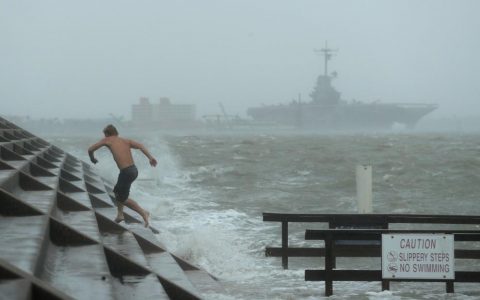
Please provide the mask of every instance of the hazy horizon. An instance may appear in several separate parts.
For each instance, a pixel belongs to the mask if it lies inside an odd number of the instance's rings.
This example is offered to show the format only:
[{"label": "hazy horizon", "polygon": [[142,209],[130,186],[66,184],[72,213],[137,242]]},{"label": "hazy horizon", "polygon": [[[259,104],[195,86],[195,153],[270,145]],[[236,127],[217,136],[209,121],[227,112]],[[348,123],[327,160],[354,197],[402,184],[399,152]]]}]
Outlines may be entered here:
[{"label": "hazy horizon", "polygon": [[287,103],[301,95],[303,101],[308,101],[317,76],[323,72],[323,60],[313,51],[324,46],[325,41],[339,53],[331,59],[329,70],[339,72],[333,84],[341,92],[343,100],[374,101],[408,103],[436,103],[440,106],[430,117],[467,116],[478,114],[480,91],[477,74],[480,69],[480,20],[477,16],[480,6],[479,1],[383,1],[318,1],[314,0],[286,1],[136,1],[67,2],[59,1],[0,1],[0,36],[3,42],[0,48],[0,98],[3,115],[28,115],[35,118],[107,118],[110,113],[130,119],[130,107],[144,96],[155,102],[161,97],[169,97],[173,103],[197,105],[197,115],[220,113],[219,103],[223,103],[228,113],[244,116],[248,107],[269,104]]}]

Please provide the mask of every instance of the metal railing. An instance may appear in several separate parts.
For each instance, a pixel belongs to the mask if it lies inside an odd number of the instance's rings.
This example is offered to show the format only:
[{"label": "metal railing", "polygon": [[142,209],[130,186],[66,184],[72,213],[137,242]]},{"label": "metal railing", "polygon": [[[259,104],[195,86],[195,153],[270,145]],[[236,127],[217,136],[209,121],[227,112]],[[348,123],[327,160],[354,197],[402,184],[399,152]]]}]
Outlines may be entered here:
[{"label": "metal railing", "polygon": [[[430,280],[382,279],[382,270],[336,270],[336,257],[381,257],[381,235],[387,233],[434,233],[453,234],[455,241],[464,241],[473,242],[480,241],[480,232],[477,228],[480,223],[480,216],[427,215],[399,214],[289,214],[263,213],[263,221],[282,222],[282,247],[266,247],[266,256],[282,257],[282,267],[288,269],[288,257],[325,257],[325,270],[305,270],[305,281],[325,281],[325,296],[333,295],[332,281],[381,281],[383,290],[388,290],[390,281],[440,281],[446,283],[446,292],[454,292],[454,282],[480,282],[480,272],[456,271],[454,280]],[[325,223],[329,229],[319,230],[305,230],[305,240],[323,240],[325,243],[324,247],[289,247],[288,231],[289,223]],[[403,224],[409,224],[476,225],[475,230],[451,229],[388,229],[393,224]],[[455,259],[480,259],[480,250],[470,249],[454,249]]]}]

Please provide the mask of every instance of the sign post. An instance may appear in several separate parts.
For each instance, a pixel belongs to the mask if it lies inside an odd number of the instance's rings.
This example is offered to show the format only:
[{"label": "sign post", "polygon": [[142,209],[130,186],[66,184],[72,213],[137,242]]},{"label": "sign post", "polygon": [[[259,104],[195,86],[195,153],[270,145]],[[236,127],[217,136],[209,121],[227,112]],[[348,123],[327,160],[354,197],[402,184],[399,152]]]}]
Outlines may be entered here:
[{"label": "sign post", "polygon": [[438,279],[453,280],[455,276],[454,265],[454,237],[450,234],[382,234],[382,279]]},{"label": "sign post", "polygon": [[372,213],[372,166],[362,165],[356,165],[356,175],[357,195],[358,213]]}]

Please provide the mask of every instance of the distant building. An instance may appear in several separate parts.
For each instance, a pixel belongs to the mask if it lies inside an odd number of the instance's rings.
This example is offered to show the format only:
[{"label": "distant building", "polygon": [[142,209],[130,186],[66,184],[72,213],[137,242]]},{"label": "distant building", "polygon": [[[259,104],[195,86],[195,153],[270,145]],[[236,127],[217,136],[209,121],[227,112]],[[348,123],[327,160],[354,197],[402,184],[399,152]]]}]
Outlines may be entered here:
[{"label": "distant building", "polygon": [[159,103],[150,103],[149,99],[145,97],[141,97],[138,104],[132,105],[132,124],[136,127],[148,127],[158,129],[165,129],[188,128],[195,126],[196,122],[196,110],[195,105],[185,104],[172,104],[169,98],[164,97],[159,99]]}]

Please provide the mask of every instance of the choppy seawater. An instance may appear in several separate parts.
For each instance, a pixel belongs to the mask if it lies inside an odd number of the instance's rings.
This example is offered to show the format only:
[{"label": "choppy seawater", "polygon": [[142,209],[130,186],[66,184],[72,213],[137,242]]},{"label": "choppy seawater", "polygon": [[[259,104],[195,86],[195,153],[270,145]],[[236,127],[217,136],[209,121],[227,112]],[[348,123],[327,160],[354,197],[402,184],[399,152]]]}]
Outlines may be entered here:
[{"label": "choppy seawater", "polygon": [[[151,168],[139,152],[134,157],[141,173],[132,190],[131,196],[152,212],[152,224],[162,232],[157,237],[168,249],[215,275],[225,288],[226,294],[208,295],[208,299],[318,299],[324,296],[324,282],[304,282],[304,268],[323,268],[322,259],[290,258],[290,270],[282,270],[280,258],[265,257],[265,246],[280,246],[280,223],[262,222],[262,212],[317,213],[356,213],[355,165],[365,164],[373,166],[374,213],[468,214],[480,215],[480,134],[454,134],[308,135],[291,136],[270,134],[224,135],[190,135],[138,137],[128,136],[145,144],[159,161],[157,168]],[[446,295],[443,283],[391,283],[391,291],[382,292],[379,282],[334,282],[334,295],[329,299],[480,299],[480,287],[476,284],[457,284],[453,295]],[[51,137],[49,141],[87,162],[86,149],[96,138],[64,137]],[[95,167],[102,176],[115,180],[117,171],[107,149],[98,151],[99,164]],[[304,230],[311,225],[290,226],[290,245],[315,245],[310,241],[303,241]],[[380,259],[339,259],[339,266],[374,267],[380,264]],[[459,262],[457,269],[468,268],[480,270],[480,262]]]}]

